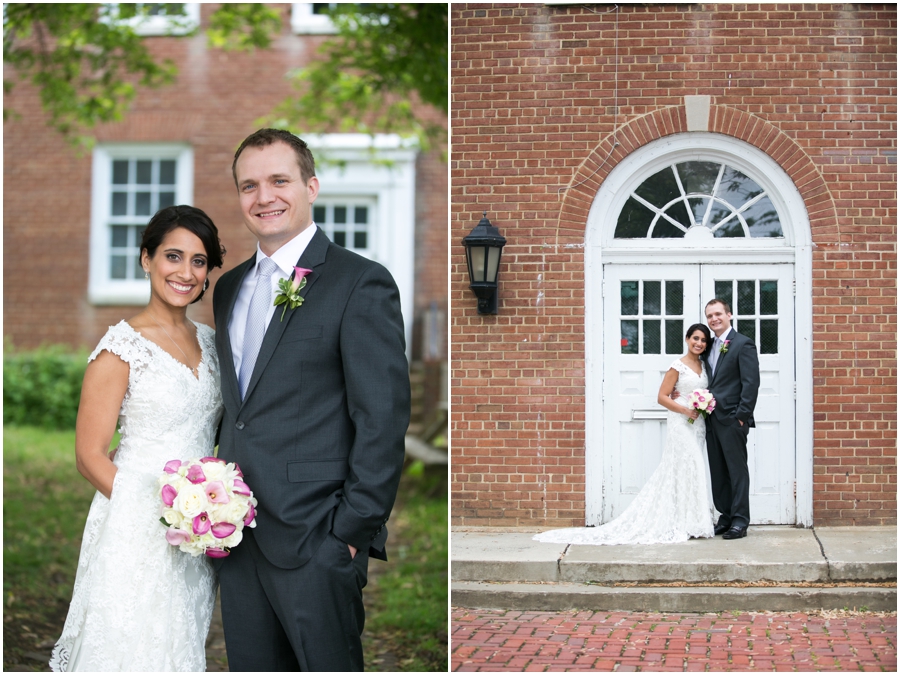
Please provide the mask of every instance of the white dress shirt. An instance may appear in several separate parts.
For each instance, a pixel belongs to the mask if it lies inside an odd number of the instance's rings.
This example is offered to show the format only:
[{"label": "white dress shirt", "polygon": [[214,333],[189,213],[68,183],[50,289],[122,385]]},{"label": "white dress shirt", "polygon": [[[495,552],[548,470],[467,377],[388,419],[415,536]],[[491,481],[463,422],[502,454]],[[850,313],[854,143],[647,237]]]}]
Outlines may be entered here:
[{"label": "white dress shirt", "polygon": [[[237,296],[228,328],[232,349],[233,360],[236,374],[240,372],[243,350],[244,336],[250,302],[256,286],[258,263],[266,257],[257,244],[256,261],[244,278]],[[279,268],[270,278],[272,290],[271,298],[273,303],[278,292],[278,280],[288,279],[294,271],[294,267],[315,234],[317,226],[313,223],[299,234],[276,251],[270,257]],[[268,327],[276,309],[280,312],[283,308],[277,308],[272,304],[267,312],[265,324]]]}]

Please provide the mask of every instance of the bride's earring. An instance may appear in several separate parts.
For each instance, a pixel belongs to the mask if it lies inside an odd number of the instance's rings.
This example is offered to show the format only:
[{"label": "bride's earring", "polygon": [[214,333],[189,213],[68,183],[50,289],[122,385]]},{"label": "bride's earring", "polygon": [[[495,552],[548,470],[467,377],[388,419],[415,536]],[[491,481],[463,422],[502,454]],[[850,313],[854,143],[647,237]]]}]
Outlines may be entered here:
[{"label": "bride's earring", "polygon": [[148,279],[150,278],[149,273],[146,269],[145,272],[144,278]]}]

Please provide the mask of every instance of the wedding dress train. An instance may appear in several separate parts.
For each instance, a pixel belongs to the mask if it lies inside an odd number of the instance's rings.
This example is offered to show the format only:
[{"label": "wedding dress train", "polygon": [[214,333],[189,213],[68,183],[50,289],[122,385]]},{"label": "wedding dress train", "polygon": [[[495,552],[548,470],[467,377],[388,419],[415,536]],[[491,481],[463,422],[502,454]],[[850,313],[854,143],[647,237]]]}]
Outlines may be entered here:
[{"label": "wedding dress train", "polygon": [[[659,465],[643,488],[625,510],[612,521],[597,527],[566,528],[548,531],[535,536],[536,541],[555,543],[603,545],[671,543],[714,536],[714,511],[705,441],[706,425],[701,415],[690,425],[688,416],[669,411],[667,417],[667,434],[665,448]],[[679,403],[687,406],[687,396],[694,390],[707,387],[708,380],[704,364],[700,376],[679,359],[670,366],[679,372],[675,389],[680,393]]]},{"label": "wedding dress train", "polygon": [[62,634],[52,653],[50,665],[53,671],[206,671],[205,643],[214,604],[216,585],[215,573],[205,556],[193,557],[166,543],[166,529],[160,522],[160,503],[157,481],[167,461],[213,455],[217,425],[222,413],[219,370],[212,328],[197,323],[197,334],[202,354],[198,375],[122,321],[109,330],[90,357],[90,361],[106,349],[130,365],[129,382],[119,415],[121,439],[114,461],[117,469],[110,500],[97,491],[87,517],[70,608]]}]

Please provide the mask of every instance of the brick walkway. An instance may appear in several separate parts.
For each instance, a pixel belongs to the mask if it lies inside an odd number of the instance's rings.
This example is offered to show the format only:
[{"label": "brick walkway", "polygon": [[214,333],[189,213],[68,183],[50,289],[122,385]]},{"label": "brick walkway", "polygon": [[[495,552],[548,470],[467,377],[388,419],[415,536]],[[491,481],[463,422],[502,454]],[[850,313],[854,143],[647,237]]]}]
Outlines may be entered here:
[{"label": "brick walkway", "polygon": [[453,608],[451,631],[451,671],[470,671],[726,671],[749,670],[804,671],[844,670],[897,671],[896,614],[832,612],[819,614],[794,613],[688,614],[577,611],[547,612],[464,609]]}]

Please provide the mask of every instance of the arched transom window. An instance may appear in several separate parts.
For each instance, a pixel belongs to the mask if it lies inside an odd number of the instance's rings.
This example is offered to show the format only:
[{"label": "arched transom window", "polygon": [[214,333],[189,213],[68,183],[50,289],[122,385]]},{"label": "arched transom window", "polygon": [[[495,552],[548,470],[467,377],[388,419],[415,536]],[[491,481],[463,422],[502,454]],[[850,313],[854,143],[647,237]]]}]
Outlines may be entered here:
[{"label": "arched transom window", "polygon": [[784,234],[778,212],[766,190],[743,172],[726,163],[711,161],[686,161],[670,164],[645,180],[631,193],[619,214],[614,235],[614,239],[667,239],[699,236],[705,238],[783,238]]}]

